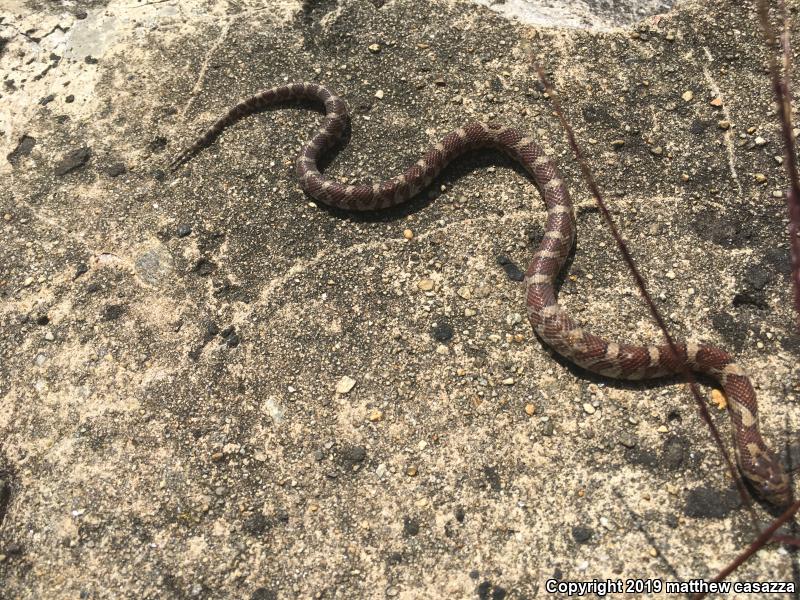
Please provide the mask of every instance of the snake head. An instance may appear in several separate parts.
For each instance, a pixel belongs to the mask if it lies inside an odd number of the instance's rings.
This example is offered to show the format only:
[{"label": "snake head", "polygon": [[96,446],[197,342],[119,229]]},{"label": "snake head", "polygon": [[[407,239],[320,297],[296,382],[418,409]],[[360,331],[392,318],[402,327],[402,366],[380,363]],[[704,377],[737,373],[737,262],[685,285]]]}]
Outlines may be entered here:
[{"label": "snake head", "polygon": [[772,505],[780,507],[788,505],[791,499],[791,490],[788,476],[784,468],[774,456],[767,452],[763,452],[753,457],[749,472],[744,472],[745,476],[754,489],[757,495]]}]

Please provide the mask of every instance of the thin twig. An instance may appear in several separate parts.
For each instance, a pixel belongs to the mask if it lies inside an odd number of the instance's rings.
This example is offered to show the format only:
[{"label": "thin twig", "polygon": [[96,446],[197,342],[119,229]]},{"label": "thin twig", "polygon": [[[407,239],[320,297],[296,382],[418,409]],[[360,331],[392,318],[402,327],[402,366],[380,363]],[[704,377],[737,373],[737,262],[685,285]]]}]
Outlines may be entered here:
[{"label": "thin twig", "polygon": [[788,36],[788,17],[784,14],[784,30],[782,41],[785,73],[782,79],[774,51],[776,36],[769,20],[769,7],[766,0],[758,0],[758,12],[762,30],[768,49],[768,60],[770,75],[783,137],[785,154],[784,161],[789,181],[787,200],[790,221],[789,228],[795,308],[798,329],[800,329],[800,180],[797,167],[797,158],[791,120],[791,98],[789,86],[791,55]]},{"label": "thin twig", "polygon": [[[713,582],[719,582],[723,580],[737,569],[755,553],[759,550],[772,538],[774,533],[785,523],[789,521],[800,508],[800,500],[798,500],[787,509],[780,517],[776,519],[740,554],[711,580]],[[692,597],[692,600],[702,600],[708,594],[704,593],[700,593]],[[798,542],[794,538],[793,543]]]}]

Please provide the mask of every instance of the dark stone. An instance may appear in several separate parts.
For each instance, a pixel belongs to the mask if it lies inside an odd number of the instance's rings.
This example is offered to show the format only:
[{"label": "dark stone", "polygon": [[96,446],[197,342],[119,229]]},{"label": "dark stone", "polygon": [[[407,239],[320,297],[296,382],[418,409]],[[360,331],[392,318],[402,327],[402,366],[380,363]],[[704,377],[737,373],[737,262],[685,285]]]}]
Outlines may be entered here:
[{"label": "dark stone", "polygon": [[230,325],[221,331],[221,337],[226,338],[230,337],[233,333],[234,333],[235,329],[234,325]]},{"label": "dark stone", "polygon": [[21,157],[29,155],[36,143],[36,139],[27,135],[23,135],[14,150],[12,150],[7,156],[7,160],[15,167]]},{"label": "dark stone", "polygon": [[65,97],[65,103],[73,103],[75,98],[73,94],[70,94]]},{"label": "dark stone", "polygon": [[177,237],[182,238],[189,236],[192,232],[192,227],[188,224],[181,224],[177,230]]},{"label": "dark stone", "polygon": [[227,338],[226,343],[229,348],[234,348],[238,346],[240,342],[240,339],[238,335],[234,334]]},{"label": "dark stone", "polygon": [[496,259],[498,264],[502,266],[509,280],[514,281],[524,281],[524,272],[505,255],[498,255]]},{"label": "dark stone", "polygon": [[206,332],[207,330],[208,335],[212,336],[212,337],[218,334],[220,330],[218,326],[214,323],[213,322],[209,322],[206,327]]},{"label": "dark stone", "polygon": [[712,121],[695,119],[691,125],[690,130],[692,134],[699,135],[703,135],[708,128],[708,127],[712,125]]},{"label": "dark stone", "polygon": [[48,324],[50,320],[47,314],[41,314],[37,316],[35,320],[37,325],[43,326]]},{"label": "dark stone", "polygon": [[340,457],[345,466],[351,469],[365,460],[366,456],[366,449],[364,446],[356,445],[348,445],[341,448]]},{"label": "dark stone", "polygon": [[52,93],[40,99],[39,102],[40,105],[44,106],[48,104],[54,100],[56,96],[56,95]]},{"label": "dark stone", "polygon": [[255,590],[250,597],[250,600],[278,600],[278,594],[274,590],[262,587]]},{"label": "dark stone", "polygon": [[417,520],[409,517],[403,517],[403,531],[404,535],[409,536],[416,536],[420,530],[420,526]]},{"label": "dark stone", "polygon": [[122,162],[117,162],[107,167],[106,172],[110,177],[114,178],[124,174],[127,170],[126,165]]},{"label": "dark stone", "polygon": [[434,339],[440,342],[447,342],[451,340],[454,334],[453,328],[446,320],[435,323],[431,330],[431,334]]},{"label": "dark stone", "polygon": [[194,267],[194,272],[201,276],[207,276],[214,272],[216,266],[213,262],[206,258],[202,258],[197,261]]},{"label": "dark stone", "polygon": [[583,526],[576,526],[572,528],[572,536],[575,541],[582,544],[588,542],[592,537],[594,532],[591,528]]},{"label": "dark stone", "polygon": [[16,543],[11,543],[6,547],[5,552],[8,555],[20,555],[22,552],[22,548],[20,544]]},{"label": "dark stone", "polygon": [[109,305],[105,307],[102,316],[104,320],[109,321],[115,320],[119,318],[125,311],[124,306],[120,305]]},{"label": "dark stone", "polygon": [[487,580],[479,584],[476,589],[478,596],[480,600],[489,600],[489,595],[491,588],[491,582]]},{"label": "dark stone", "polygon": [[492,592],[491,596],[492,600],[504,600],[507,595],[507,591],[503,587],[499,586],[495,586]]},{"label": "dark stone", "polygon": [[663,453],[663,460],[668,469],[678,469],[683,463],[687,448],[686,440],[676,437],[670,437],[664,442]]},{"label": "dark stone", "polygon": [[476,580],[479,578],[480,574],[478,570],[474,570],[474,569],[470,571],[469,576],[471,579]]},{"label": "dark stone", "polygon": [[55,176],[63,176],[85,165],[91,157],[91,149],[88,147],[81,147],[66,154],[55,168]]},{"label": "dark stone", "polygon": [[676,515],[672,514],[667,514],[664,519],[665,522],[670,528],[675,529],[679,526],[679,521]]},{"label": "dark stone", "polygon": [[456,519],[459,523],[463,523],[465,519],[465,512],[463,507],[459,506],[458,508],[457,506],[454,512],[454,515]]},{"label": "dark stone", "polygon": [[255,513],[247,518],[244,522],[243,529],[249,534],[253,536],[258,536],[264,533],[270,525],[269,521],[262,513]]},{"label": "dark stone", "polygon": [[499,491],[502,489],[502,485],[500,477],[495,467],[487,466],[483,466],[483,472],[490,486],[493,491]]},{"label": "dark stone", "polygon": [[86,65],[87,64],[93,65],[98,63],[99,62],[97,58],[92,57],[91,55],[87,55],[84,60],[85,60]]},{"label": "dark stone", "polygon": [[85,10],[80,9],[75,12],[75,18],[78,20],[83,20],[87,18],[88,14]]},{"label": "dark stone", "polygon": [[736,509],[741,505],[741,498],[736,490],[729,490],[723,493],[707,487],[700,487],[692,490],[688,493],[684,510],[684,514],[689,517],[698,518],[719,519],[725,517],[727,514]]}]

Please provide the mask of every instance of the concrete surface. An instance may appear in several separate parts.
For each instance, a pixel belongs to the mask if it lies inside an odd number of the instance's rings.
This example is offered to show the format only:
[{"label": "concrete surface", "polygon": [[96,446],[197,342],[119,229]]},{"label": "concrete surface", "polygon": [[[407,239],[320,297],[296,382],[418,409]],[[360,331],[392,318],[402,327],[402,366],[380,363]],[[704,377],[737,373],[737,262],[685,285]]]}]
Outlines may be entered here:
[{"label": "concrete surface", "polygon": [[[523,286],[508,275],[498,258],[524,268],[542,231],[544,212],[535,187],[510,162],[489,152],[470,156],[448,169],[429,194],[400,211],[364,217],[321,209],[300,192],[292,161],[321,116],[297,105],[251,117],[230,129],[173,177],[162,172],[169,159],[237,100],[273,84],[306,79],[324,82],[345,97],[354,112],[351,142],[332,161],[327,172],[354,182],[392,175],[417,159],[424,148],[470,118],[496,119],[530,131],[554,154],[578,206],[579,244],[560,293],[562,304],[599,334],[648,342],[659,339],[582,181],[528,57],[538,56],[562,91],[570,119],[645,276],[677,335],[711,340],[730,349],[755,379],[765,437],[780,452],[796,442],[800,422],[799,339],[790,307],[782,151],[764,64],[765,53],[749,1],[685,2],[666,15],[611,32],[526,28],[472,3],[399,0],[93,2],[6,1],[0,14],[0,140],[0,598],[547,598],[546,579],[658,578],[675,581],[711,577],[748,544],[755,532],[685,387],[676,382],[621,384],[589,376],[550,355],[524,321]],[[761,552],[736,573],[741,580],[798,580],[797,558],[774,546]],[[731,429],[724,411],[711,407],[728,448]],[[760,525],[771,516],[756,504]]]}]

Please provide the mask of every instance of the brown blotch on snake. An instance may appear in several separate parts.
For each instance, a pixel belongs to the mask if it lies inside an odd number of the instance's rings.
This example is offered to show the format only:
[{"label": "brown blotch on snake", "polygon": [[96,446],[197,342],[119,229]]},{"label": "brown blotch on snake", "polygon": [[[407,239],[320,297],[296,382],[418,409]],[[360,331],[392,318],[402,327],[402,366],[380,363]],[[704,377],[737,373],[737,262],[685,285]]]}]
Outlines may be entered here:
[{"label": "brown blotch on snake", "polygon": [[545,234],[526,272],[526,296],[528,317],[537,335],[556,352],[585,369],[603,376],[621,379],[647,379],[680,373],[684,367],[711,376],[720,383],[728,399],[728,410],[733,426],[734,446],[739,469],[759,496],[775,505],[786,505],[791,497],[788,476],[759,434],[757,400],[749,379],[725,351],[710,345],[689,342],[678,344],[676,357],[667,346],[638,346],[609,342],[586,331],[567,315],[557,303],[554,282],[572,247],[575,236],[575,217],[568,191],[554,164],[533,140],[518,130],[491,123],[472,122],[448,134],[404,173],[378,183],[355,185],[344,185],[322,174],[316,165],[320,155],[338,141],[350,121],[346,103],[324,86],[314,83],[293,83],[265,90],[239,103],[215,123],[191,146],[176,156],[170,167],[176,169],[213,140],[228,126],[248,115],[279,103],[295,100],[319,101],[324,105],[326,118],[312,139],[305,145],[297,159],[296,170],[302,189],[318,201],[337,208],[356,211],[379,210],[405,202],[426,186],[454,159],[467,151],[486,147],[498,149],[523,166],[542,192],[547,211]]}]

